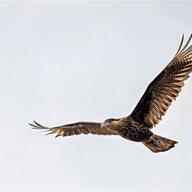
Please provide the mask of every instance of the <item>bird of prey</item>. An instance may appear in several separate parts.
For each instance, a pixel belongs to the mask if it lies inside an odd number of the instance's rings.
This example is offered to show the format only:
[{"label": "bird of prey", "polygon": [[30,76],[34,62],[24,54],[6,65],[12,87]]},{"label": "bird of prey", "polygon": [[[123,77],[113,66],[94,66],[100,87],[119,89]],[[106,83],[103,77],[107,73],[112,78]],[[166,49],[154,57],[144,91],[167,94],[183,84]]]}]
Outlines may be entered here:
[{"label": "bird of prey", "polygon": [[192,45],[189,44],[192,38],[192,33],[187,41],[183,46],[184,34],[182,37],[181,42],[177,51],[174,57],[171,61],[155,79],[150,83],[142,97],[130,115],[125,117],[116,119],[112,118],[108,119],[101,123],[97,122],[80,122],[54,127],[47,127],[40,124],[35,121],[34,120],[34,124],[30,124],[33,128],[47,130],[49,134],[56,134],[56,137],[61,136],[69,136],[83,134],[112,135],[117,135],[128,140],[142,143],[153,152],[161,152],[166,151],[174,147],[177,141],[172,140],[155,134],[150,130],[156,126],[165,114],[171,104],[173,100],[175,100],[184,85],[184,81],[189,78],[189,75],[192,71]]}]

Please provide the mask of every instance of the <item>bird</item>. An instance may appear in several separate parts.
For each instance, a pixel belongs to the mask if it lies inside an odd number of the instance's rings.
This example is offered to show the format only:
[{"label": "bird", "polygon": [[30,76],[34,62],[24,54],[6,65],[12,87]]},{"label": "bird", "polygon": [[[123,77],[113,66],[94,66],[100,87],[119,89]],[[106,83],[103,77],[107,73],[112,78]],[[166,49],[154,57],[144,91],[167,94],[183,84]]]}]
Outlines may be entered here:
[{"label": "bird", "polygon": [[192,71],[192,45],[190,45],[192,37],[192,32],[185,44],[184,41],[184,33],[182,36],[181,41],[178,48],[176,53],[173,58],[163,70],[159,74],[148,86],[143,95],[134,109],[128,116],[120,118],[111,118],[107,119],[102,122],[87,122],[85,121],[63,125],[62,126],[50,127],[44,126],[35,121],[33,124],[29,123],[30,126],[35,129],[41,129],[47,131],[47,134],[55,134],[55,137],[64,136],[62,137],[68,136],[84,134],[107,135],[115,135],[128,140],[141,143],[145,146],[150,150],[155,153],[167,151],[174,147],[178,143],[177,141],[160,136],[152,132],[152,128],[156,127],[156,126],[165,114],[172,102],[179,94],[181,90],[184,85],[184,81],[188,79],[190,74]]}]

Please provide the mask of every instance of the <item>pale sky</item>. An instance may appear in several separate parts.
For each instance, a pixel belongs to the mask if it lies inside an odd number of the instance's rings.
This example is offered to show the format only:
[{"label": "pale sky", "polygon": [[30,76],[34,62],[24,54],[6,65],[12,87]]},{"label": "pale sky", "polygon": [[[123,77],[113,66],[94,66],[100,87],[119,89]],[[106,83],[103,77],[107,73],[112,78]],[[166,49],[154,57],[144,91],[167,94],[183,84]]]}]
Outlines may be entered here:
[{"label": "pale sky", "polygon": [[0,190],[36,191],[47,190],[51,191],[60,190],[92,191],[97,190],[130,190],[134,191],[155,190],[167,191],[172,190],[192,190],[192,141],[191,137],[192,131],[191,119],[192,103],[192,78],[187,81],[185,86],[177,101],[173,103],[163,120],[153,131],[158,134],[178,141],[176,147],[165,153],[154,154],[141,144],[128,141],[117,136],[101,136],[85,135],[55,139],[53,135],[47,136],[29,128],[28,123],[35,120],[48,126],[55,126],[84,120],[91,121],[102,121],[110,117],[118,118],[130,114],[148,85],[173,57],[178,47],[183,33],[188,37],[192,31],[192,2],[73,2],[63,2],[0,2],[0,81],[1,95],[0,105],[1,123],[0,146],[1,155],[0,162]]}]

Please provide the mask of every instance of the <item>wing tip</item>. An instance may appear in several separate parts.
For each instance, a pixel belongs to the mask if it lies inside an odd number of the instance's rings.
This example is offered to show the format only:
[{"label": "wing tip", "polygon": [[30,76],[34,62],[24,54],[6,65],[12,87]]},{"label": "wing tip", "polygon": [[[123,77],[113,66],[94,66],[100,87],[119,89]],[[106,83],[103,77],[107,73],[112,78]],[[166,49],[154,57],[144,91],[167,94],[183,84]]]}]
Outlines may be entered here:
[{"label": "wing tip", "polygon": [[31,129],[49,129],[49,128],[44,126],[40,124],[34,120],[33,123],[35,124],[29,123],[27,124],[29,125],[33,128]]},{"label": "wing tip", "polygon": [[178,49],[174,57],[181,53],[185,52],[185,49],[186,51],[189,47],[187,46],[190,44],[192,37],[192,33],[190,33],[189,37],[185,44],[183,45],[185,37],[184,33],[183,32],[180,44]]},{"label": "wing tip", "polygon": [[[42,125],[34,120],[33,123],[28,123],[28,125],[30,125],[32,129],[41,130],[44,132],[48,132],[44,135],[47,135],[45,136],[56,133],[54,128],[52,128],[46,127]],[[60,136],[63,136],[58,133],[55,135],[55,139],[56,138]]]}]

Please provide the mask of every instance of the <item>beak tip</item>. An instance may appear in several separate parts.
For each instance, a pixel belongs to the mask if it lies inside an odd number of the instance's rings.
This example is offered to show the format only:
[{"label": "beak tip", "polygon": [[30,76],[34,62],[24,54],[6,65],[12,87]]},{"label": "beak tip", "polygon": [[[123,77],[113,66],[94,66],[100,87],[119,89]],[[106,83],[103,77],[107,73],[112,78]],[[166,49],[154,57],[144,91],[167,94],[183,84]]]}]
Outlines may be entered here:
[{"label": "beak tip", "polygon": [[106,125],[105,124],[103,121],[101,124],[101,128],[102,128]]}]

